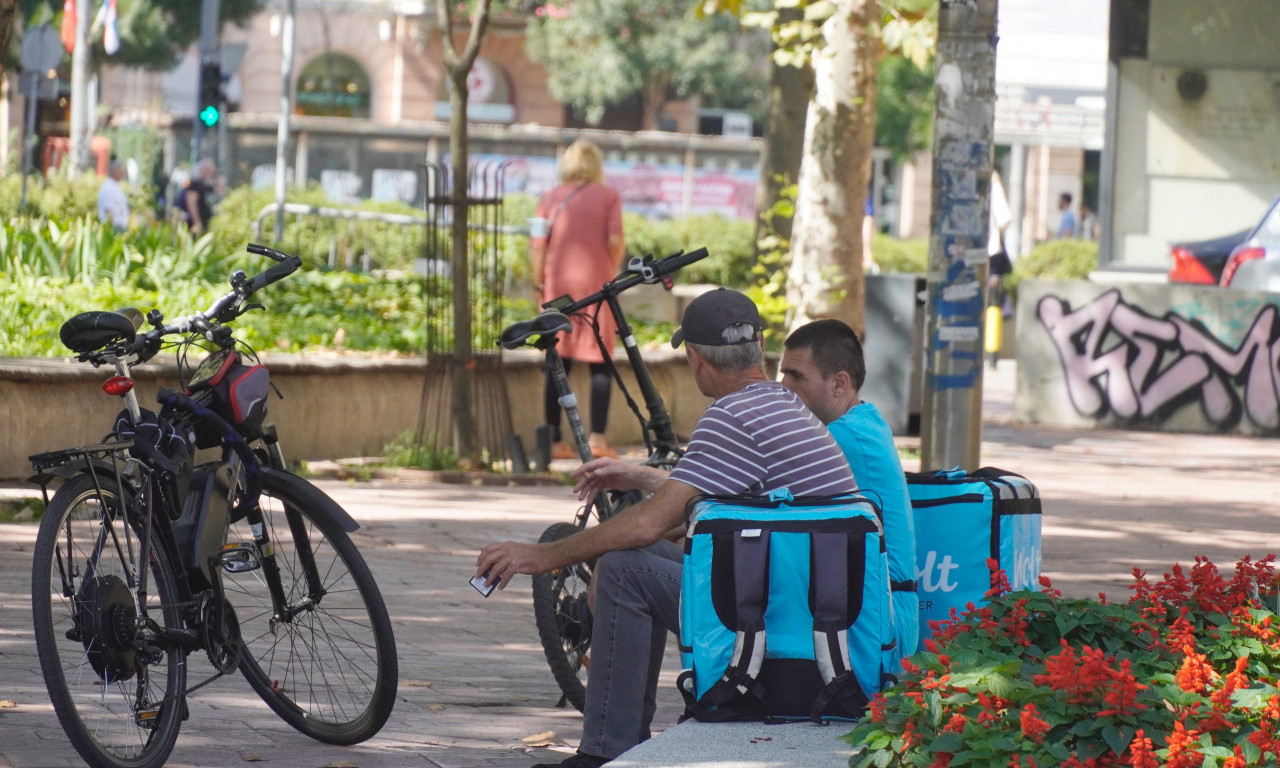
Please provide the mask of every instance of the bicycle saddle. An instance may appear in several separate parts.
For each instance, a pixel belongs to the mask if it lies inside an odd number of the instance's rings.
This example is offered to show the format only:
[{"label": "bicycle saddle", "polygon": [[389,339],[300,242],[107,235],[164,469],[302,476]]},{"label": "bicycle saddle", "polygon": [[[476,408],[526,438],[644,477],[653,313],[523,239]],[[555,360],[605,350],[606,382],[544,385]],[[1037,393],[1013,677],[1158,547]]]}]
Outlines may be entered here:
[{"label": "bicycle saddle", "polygon": [[60,338],[63,344],[77,354],[82,354],[98,350],[116,342],[132,343],[143,320],[142,314],[137,309],[127,308],[115,312],[103,311],[91,311],[78,314],[63,323],[60,330]]},{"label": "bicycle saddle", "polygon": [[571,330],[571,321],[567,316],[555,310],[547,310],[529,320],[514,323],[503,330],[499,339],[501,346],[507,349],[515,349],[525,345],[531,337],[564,332]]}]

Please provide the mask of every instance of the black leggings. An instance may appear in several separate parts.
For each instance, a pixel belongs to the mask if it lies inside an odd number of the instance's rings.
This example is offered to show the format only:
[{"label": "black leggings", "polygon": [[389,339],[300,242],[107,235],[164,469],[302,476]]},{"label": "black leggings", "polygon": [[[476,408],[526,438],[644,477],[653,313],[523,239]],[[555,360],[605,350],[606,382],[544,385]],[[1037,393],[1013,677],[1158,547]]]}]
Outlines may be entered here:
[{"label": "black leggings", "polygon": [[[611,395],[612,381],[608,364],[604,362],[588,363],[591,381],[590,412],[589,420],[591,433],[604,433],[606,429]],[[559,396],[556,390],[553,378],[549,372],[545,380],[544,411],[545,423],[551,426],[553,442],[561,442],[561,420],[562,410],[559,404]],[[571,371],[573,360],[566,358],[562,360],[567,374]]]}]

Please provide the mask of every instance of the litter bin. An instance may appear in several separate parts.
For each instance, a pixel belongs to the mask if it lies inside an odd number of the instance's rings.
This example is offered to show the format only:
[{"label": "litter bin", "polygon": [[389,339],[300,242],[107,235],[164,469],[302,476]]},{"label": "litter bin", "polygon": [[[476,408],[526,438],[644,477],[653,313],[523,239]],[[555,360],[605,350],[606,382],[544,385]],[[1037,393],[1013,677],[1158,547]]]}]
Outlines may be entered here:
[{"label": "litter bin", "polygon": [[865,316],[866,334],[864,349],[867,367],[867,377],[861,392],[862,399],[875,404],[894,434],[917,436],[920,432],[921,391],[925,326],[925,280],[922,274],[881,274],[865,276]]}]

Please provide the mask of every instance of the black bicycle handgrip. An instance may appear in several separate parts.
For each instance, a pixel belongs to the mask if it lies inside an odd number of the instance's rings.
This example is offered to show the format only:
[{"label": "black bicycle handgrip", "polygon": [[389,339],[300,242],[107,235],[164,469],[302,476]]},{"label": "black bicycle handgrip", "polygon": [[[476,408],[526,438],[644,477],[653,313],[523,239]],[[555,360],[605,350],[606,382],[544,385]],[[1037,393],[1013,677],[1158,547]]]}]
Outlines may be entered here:
[{"label": "black bicycle handgrip", "polygon": [[651,266],[655,274],[662,276],[668,275],[690,264],[709,256],[708,250],[703,247],[687,253],[679,253],[657,261],[653,262]]},{"label": "black bicycle handgrip", "polygon": [[246,247],[247,251],[254,254],[266,256],[278,262],[283,262],[290,258],[287,254],[261,244],[255,243],[249,243]]},{"label": "black bicycle handgrip", "polygon": [[254,293],[262,288],[291,274],[299,268],[302,262],[300,258],[296,256],[286,257],[284,262],[275,265],[249,280],[247,285],[249,293]]}]

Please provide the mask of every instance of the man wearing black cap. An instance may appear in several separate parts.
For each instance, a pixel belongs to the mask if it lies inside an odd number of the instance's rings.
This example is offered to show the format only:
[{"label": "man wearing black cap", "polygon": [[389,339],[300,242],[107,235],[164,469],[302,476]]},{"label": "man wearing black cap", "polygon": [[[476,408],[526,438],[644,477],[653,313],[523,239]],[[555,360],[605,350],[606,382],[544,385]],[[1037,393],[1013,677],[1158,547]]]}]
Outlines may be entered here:
[{"label": "man wearing black cap", "polygon": [[515,574],[535,574],[597,558],[594,626],[582,739],[577,753],[558,765],[562,768],[597,768],[648,737],[655,706],[655,693],[668,631],[677,631],[681,567],[678,549],[661,538],[682,524],[686,503],[700,494],[764,494],[787,487],[794,495],[832,495],[854,492],[855,482],[846,459],[824,426],[792,392],[764,376],[760,314],[752,301],[741,293],[718,288],[691,301],[671,344],[684,347],[695,382],[703,394],[714,399],[696,426],[685,455],[671,473],[605,459],[589,462],[572,473],[580,480],[575,489],[583,498],[607,488],[641,488],[654,494],[603,523],[566,538],[542,544],[495,543],[482,548],[475,572],[504,588]]}]

